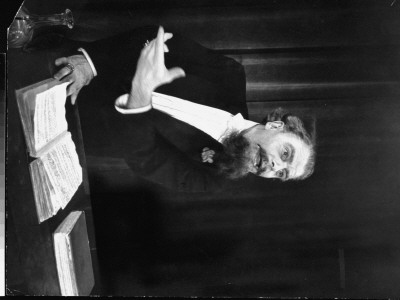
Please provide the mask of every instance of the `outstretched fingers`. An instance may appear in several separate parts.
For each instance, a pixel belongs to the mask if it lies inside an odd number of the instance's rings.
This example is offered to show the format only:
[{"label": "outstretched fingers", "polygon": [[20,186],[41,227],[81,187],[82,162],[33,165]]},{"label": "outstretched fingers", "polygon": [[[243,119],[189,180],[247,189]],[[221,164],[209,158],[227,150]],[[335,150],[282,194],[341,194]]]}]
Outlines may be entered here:
[{"label": "outstretched fingers", "polygon": [[164,61],[164,30],[162,26],[160,26],[158,31],[157,36],[155,40],[155,51],[156,59],[158,59],[160,63],[163,63]]},{"label": "outstretched fingers", "polygon": [[185,77],[186,75],[183,69],[179,67],[175,67],[168,70],[168,72],[169,80],[167,81],[171,82],[176,79],[180,78],[181,77]]},{"label": "outstretched fingers", "polygon": [[157,37],[149,42],[143,49],[143,50],[146,54],[147,51],[150,55],[155,54],[157,58],[159,58],[163,59],[163,52],[169,52],[168,46],[164,43],[173,37],[173,33],[164,32],[163,28],[160,25],[157,35]]},{"label": "outstretched fingers", "polygon": [[168,47],[165,43],[164,45],[164,52],[169,52],[169,48]]},{"label": "outstretched fingers", "polygon": [[164,37],[164,42],[165,42],[173,37],[173,34],[168,32],[166,32],[165,31],[164,35],[163,39]]}]

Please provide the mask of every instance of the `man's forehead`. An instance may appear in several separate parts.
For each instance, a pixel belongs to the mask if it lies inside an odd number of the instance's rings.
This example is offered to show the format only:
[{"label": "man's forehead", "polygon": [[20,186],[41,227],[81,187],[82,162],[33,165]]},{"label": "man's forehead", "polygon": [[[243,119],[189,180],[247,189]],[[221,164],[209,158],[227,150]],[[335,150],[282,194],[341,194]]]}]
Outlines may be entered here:
[{"label": "man's forehead", "polygon": [[295,178],[301,176],[305,171],[305,167],[309,159],[310,155],[310,150],[308,146],[301,140],[299,138],[295,137],[294,139],[287,143],[290,144],[292,148],[293,146],[294,152],[293,159],[291,163],[289,163],[288,168],[289,174],[289,178]]}]

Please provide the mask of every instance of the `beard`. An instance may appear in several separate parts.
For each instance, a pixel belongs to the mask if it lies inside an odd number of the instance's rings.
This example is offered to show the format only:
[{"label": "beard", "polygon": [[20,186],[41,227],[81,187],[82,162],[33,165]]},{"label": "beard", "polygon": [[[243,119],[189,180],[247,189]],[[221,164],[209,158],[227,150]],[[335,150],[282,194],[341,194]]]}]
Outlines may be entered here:
[{"label": "beard", "polygon": [[234,132],[229,135],[223,139],[222,144],[224,150],[220,153],[215,156],[215,160],[219,173],[228,178],[235,180],[244,177],[249,173],[251,164],[251,160],[249,156],[250,144],[241,132]]}]

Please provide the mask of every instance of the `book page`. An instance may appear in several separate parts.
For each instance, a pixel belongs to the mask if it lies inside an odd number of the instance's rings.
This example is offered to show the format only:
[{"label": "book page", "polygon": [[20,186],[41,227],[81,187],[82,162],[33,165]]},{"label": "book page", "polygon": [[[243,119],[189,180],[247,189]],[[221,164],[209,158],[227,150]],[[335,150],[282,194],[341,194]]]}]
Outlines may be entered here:
[{"label": "book page", "polygon": [[50,217],[56,214],[61,207],[61,204],[57,197],[56,192],[51,183],[48,175],[46,172],[42,161],[39,160],[41,164],[39,165],[41,166],[40,171],[42,179],[42,190],[43,188],[46,204],[50,213],[51,213]]},{"label": "book page", "polygon": [[43,162],[39,159],[34,160],[36,161],[31,162],[29,166],[32,183],[34,194],[35,202],[39,223],[44,221],[56,214],[61,207],[60,203],[58,199],[55,191],[49,179],[49,177],[44,167]]},{"label": "book page", "polygon": [[57,196],[57,200],[63,210],[75,193],[82,181],[82,169],[79,163],[79,159],[76,150],[75,145],[71,139],[71,135],[68,131],[63,138],[50,150],[47,152],[40,158],[43,162],[44,167]]},{"label": "book page", "polygon": [[55,86],[43,92],[36,95],[34,119],[33,121],[34,127],[34,143],[36,151],[40,149],[61,133],[67,130],[68,126],[66,121],[65,114],[66,89],[68,82]]}]

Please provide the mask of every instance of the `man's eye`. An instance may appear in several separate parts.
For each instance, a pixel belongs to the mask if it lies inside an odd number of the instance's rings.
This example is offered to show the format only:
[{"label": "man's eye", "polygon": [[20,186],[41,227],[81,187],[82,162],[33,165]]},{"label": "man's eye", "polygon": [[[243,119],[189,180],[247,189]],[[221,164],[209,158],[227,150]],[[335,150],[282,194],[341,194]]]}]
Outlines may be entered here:
[{"label": "man's eye", "polygon": [[282,160],[284,160],[284,161],[288,159],[289,155],[289,151],[285,148],[283,151],[282,156]]},{"label": "man's eye", "polygon": [[284,175],[284,171],[282,170],[278,170],[280,171],[276,171],[278,172],[276,173],[279,178],[282,178]]}]

